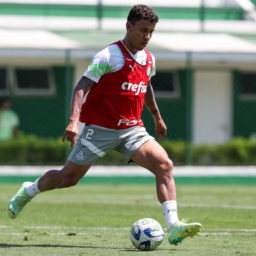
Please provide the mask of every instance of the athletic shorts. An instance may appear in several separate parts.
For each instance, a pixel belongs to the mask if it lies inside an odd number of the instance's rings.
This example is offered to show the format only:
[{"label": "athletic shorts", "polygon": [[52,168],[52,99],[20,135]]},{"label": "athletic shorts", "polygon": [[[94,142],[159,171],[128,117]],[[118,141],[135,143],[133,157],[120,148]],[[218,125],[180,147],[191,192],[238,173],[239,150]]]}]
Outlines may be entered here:
[{"label": "athletic shorts", "polygon": [[79,136],[73,150],[69,155],[68,160],[79,165],[90,165],[94,163],[97,159],[104,156],[109,150],[113,149],[123,154],[128,162],[130,159],[131,155],[135,153],[144,143],[155,138],[149,135],[144,127],[131,127],[131,128],[116,130],[118,129],[110,129],[94,125],[85,125],[84,129]]}]

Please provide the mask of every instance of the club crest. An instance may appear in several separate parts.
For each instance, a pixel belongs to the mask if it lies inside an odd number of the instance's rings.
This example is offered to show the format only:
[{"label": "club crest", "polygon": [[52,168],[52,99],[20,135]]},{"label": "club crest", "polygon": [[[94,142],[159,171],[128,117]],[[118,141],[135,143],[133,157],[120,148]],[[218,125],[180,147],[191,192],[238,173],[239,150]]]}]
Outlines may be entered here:
[{"label": "club crest", "polygon": [[148,66],[146,72],[147,76],[150,76],[151,72],[151,70],[150,66]]}]

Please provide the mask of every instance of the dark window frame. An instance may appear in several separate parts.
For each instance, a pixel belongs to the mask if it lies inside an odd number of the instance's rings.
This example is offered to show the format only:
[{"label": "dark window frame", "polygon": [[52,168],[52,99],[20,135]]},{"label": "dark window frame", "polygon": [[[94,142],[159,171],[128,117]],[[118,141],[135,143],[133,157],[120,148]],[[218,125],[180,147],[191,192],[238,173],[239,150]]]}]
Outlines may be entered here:
[{"label": "dark window frame", "polygon": [[[56,92],[56,87],[54,79],[53,71],[50,67],[40,66],[30,67],[32,66],[16,66],[11,68],[12,78],[12,90],[15,95],[22,96],[51,96],[55,94]],[[19,83],[16,71],[18,70],[22,70],[29,71],[33,72],[33,70],[38,71],[38,70],[42,70],[46,71],[47,76],[46,80],[48,80],[48,87],[46,88],[35,88],[37,87],[31,88],[20,88]]]},{"label": "dark window frame", "polygon": [[[6,96],[10,94],[9,85],[9,71],[7,67],[0,66],[0,71],[2,70],[6,71],[5,84],[5,86],[7,87],[3,88],[0,87],[0,93],[2,96]],[[1,72],[0,75],[1,77]]]},{"label": "dark window frame", "polygon": [[[242,100],[256,100],[256,73],[255,71],[241,71],[240,74],[239,98]],[[249,78],[244,76],[255,76],[250,79],[254,79],[252,80],[255,81],[255,83],[254,88],[251,90],[255,90],[255,92],[249,92],[247,88],[246,90],[246,86],[249,86],[247,85],[245,80]],[[246,91],[243,91],[244,90]]]},{"label": "dark window frame", "polygon": [[[154,93],[156,98],[165,99],[170,99],[179,98],[180,96],[180,87],[179,72],[176,70],[163,69],[156,72],[156,75],[151,79],[152,85],[154,89]],[[172,90],[158,90],[157,88],[156,81],[154,81],[154,77],[157,78],[157,74],[161,73],[166,73],[167,76],[168,72],[171,76],[170,79],[172,79],[171,84],[172,82]]]}]

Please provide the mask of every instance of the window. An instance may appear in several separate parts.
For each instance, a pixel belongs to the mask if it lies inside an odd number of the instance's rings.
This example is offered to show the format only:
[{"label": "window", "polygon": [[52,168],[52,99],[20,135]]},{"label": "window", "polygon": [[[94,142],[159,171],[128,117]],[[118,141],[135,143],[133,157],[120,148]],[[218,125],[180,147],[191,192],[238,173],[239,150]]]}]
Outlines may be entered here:
[{"label": "window", "polygon": [[240,95],[242,99],[256,99],[256,73],[244,72],[242,73],[241,74],[241,78],[240,91]]},{"label": "window", "polygon": [[179,87],[179,83],[178,72],[174,71],[158,71],[155,76],[152,77],[152,85],[154,89],[155,96],[158,98],[174,98],[179,97],[180,92]]},{"label": "window", "polygon": [[55,89],[53,76],[51,70],[47,68],[32,68],[21,67],[17,68],[14,68],[13,72],[14,76],[14,90],[15,94],[20,95],[52,95],[55,93]]},{"label": "window", "polygon": [[3,68],[0,68],[0,91],[1,95],[6,95],[8,94],[7,81],[7,69]]}]

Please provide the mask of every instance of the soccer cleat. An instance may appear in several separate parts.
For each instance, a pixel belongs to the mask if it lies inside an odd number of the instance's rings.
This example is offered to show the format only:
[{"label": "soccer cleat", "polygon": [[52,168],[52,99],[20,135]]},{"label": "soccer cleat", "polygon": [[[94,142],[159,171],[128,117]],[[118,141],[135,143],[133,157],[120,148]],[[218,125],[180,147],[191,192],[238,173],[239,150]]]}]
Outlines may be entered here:
[{"label": "soccer cleat", "polygon": [[16,218],[20,212],[21,212],[24,207],[24,206],[33,198],[29,196],[26,190],[26,187],[31,184],[33,183],[31,182],[24,182],[22,185],[22,186],[18,192],[12,197],[8,205],[8,214],[10,218]]},{"label": "soccer cleat", "polygon": [[172,226],[168,229],[168,235],[167,235],[169,243],[172,244],[177,245],[182,242],[184,238],[188,237],[192,237],[202,230],[202,226],[201,224],[196,222],[194,223],[187,223],[187,221],[183,219],[184,220],[178,221]]}]

